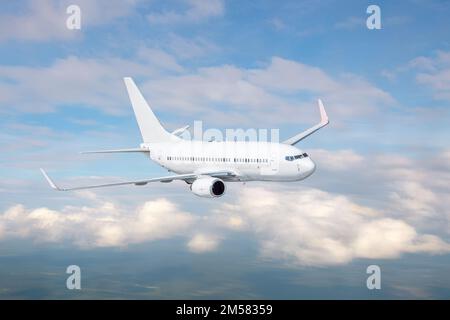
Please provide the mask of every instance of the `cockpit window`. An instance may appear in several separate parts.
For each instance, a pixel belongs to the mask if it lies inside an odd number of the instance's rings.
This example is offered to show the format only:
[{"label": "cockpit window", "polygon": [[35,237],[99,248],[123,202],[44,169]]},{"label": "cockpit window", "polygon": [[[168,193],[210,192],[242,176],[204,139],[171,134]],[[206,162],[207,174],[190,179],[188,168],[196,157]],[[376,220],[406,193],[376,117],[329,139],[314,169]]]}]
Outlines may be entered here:
[{"label": "cockpit window", "polygon": [[304,158],[309,156],[306,154],[308,153],[305,153],[301,154],[293,156],[287,156],[286,155],[285,160],[290,161],[291,161]]}]

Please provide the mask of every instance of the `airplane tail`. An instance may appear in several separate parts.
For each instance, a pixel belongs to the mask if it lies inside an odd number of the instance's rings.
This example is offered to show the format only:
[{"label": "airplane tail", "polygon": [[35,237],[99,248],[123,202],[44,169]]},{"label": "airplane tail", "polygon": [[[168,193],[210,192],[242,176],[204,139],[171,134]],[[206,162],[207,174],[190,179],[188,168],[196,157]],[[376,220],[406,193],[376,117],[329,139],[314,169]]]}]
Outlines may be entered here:
[{"label": "airplane tail", "polygon": [[156,117],[131,77],[125,77],[124,80],[128,93],[135,115],[142,136],[143,142],[147,143],[162,142],[167,142],[176,140],[178,138],[165,130],[159,121]]}]

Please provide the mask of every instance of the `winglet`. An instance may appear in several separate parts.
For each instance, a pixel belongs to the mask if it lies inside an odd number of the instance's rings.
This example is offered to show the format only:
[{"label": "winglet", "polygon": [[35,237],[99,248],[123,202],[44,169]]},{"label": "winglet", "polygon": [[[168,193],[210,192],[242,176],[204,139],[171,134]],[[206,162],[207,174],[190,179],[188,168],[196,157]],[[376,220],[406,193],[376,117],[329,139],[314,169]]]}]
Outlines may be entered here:
[{"label": "winglet", "polygon": [[45,169],[40,168],[40,170],[43,175],[51,187],[52,188],[56,190],[63,190],[59,188],[52,180],[47,174],[44,170]]},{"label": "winglet", "polygon": [[321,99],[318,99],[319,110],[320,110],[321,123],[326,124],[324,123],[328,124],[329,122],[329,120],[322,101]]}]

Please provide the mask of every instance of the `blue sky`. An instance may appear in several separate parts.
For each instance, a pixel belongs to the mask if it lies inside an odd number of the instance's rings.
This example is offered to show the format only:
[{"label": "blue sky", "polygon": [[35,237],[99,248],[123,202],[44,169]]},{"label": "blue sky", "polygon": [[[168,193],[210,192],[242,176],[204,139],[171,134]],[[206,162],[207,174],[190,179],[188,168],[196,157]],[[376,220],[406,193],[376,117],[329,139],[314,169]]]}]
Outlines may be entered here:
[{"label": "blue sky", "polygon": [[[448,260],[450,248],[449,164],[450,44],[448,38],[450,5],[448,1],[277,1],[142,1],[62,1],[39,0],[4,3],[0,15],[0,118],[2,152],[0,156],[0,256],[4,265],[0,271],[5,276],[18,260],[23,267],[22,274],[27,279],[20,288],[14,288],[15,278],[2,277],[3,297],[72,297],[48,277],[73,256],[90,266],[90,271],[107,278],[99,266],[106,261],[121,271],[123,255],[164,258],[155,268],[180,270],[180,261],[200,279],[206,274],[211,282],[195,281],[177,271],[176,281],[170,282],[164,273],[144,274],[142,263],[122,271],[121,288],[91,279],[90,290],[84,297],[111,297],[104,293],[126,291],[131,277],[135,283],[151,282],[162,290],[156,293],[130,291],[126,297],[152,298],[189,297],[192,289],[204,298],[232,296],[243,291],[250,297],[276,297],[276,292],[289,292],[290,297],[338,297],[343,288],[352,288],[348,297],[448,298],[450,278],[441,270]],[[50,191],[37,170],[42,166],[63,183],[71,184],[162,175],[165,171],[138,155],[85,156],[77,153],[89,149],[135,147],[142,141],[121,78],[132,75],[165,126],[171,130],[202,119],[204,128],[279,128],[282,140],[317,122],[316,98],[323,98],[332,124],[300,144],[319,165],[315,174],[303,182],[286,185],[253,183],[231,185],[225,198],[212,200],[195,198],[184,183],[157,184],[140,188],[125,188],[61,194]],[[390,282],[380,294],[368,293],[364,286],[365,266],[376,263],[387,267]],[[79,4],[82,16],[81,30],[67,30],[65,10],[69,4]],[[382,30],[370,30],[365,27],[368,5],[376,4],[381,8]],[[219,269],[212,261],[242,258],[241,248],[247,252],[244,265]],[[234,284],[224,289],[218,282],[212,280],[216,271]],[[285,278],[262,285],[261,270],[271,279]],[[46,258],[36,261],[35,251],[42,252]],[[430,283],[419,276],[428,271]],[[101,252],[95,263],[91,259],[94,252]],[[337,276],[323,278],[324,270]],[[205,286],[215,289],[206,294]]]}]

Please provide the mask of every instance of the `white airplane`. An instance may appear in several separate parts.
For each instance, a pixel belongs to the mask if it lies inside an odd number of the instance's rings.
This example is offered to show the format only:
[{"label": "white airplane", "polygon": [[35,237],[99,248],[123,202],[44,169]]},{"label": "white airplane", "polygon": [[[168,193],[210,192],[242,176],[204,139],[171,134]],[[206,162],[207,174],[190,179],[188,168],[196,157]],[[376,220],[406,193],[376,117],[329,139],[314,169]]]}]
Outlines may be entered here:
[{"label": "white airplane", "polygon": [[182,139],[178,135],[186,130],[188,126],[178,129],[171,133],[165,130],[156,117],[132,79],[127,76],[124,80],[143,140],[139,148],[93,151],[83,153],[113,153],[132,152],[143,153],[159,165],[176,174],[161,177],[130,181],[66,188],[62,188],[56,185],[43,169],[40,170],[52,188],[59,191],[79,190],[124,185],[145,185],[151,182],[171,182],[175,180],[182,180],[189,184],[192,192],[197,196],[212,198],[222,196],[226,191],[225,182],[238,181],[297,181],[305,179],[315,171],[316,166],[307,154],[293,146],[330,122],[320,98],[318,102],[321,120],[318,124],[280,143],[255,141],[199,141]]}]

